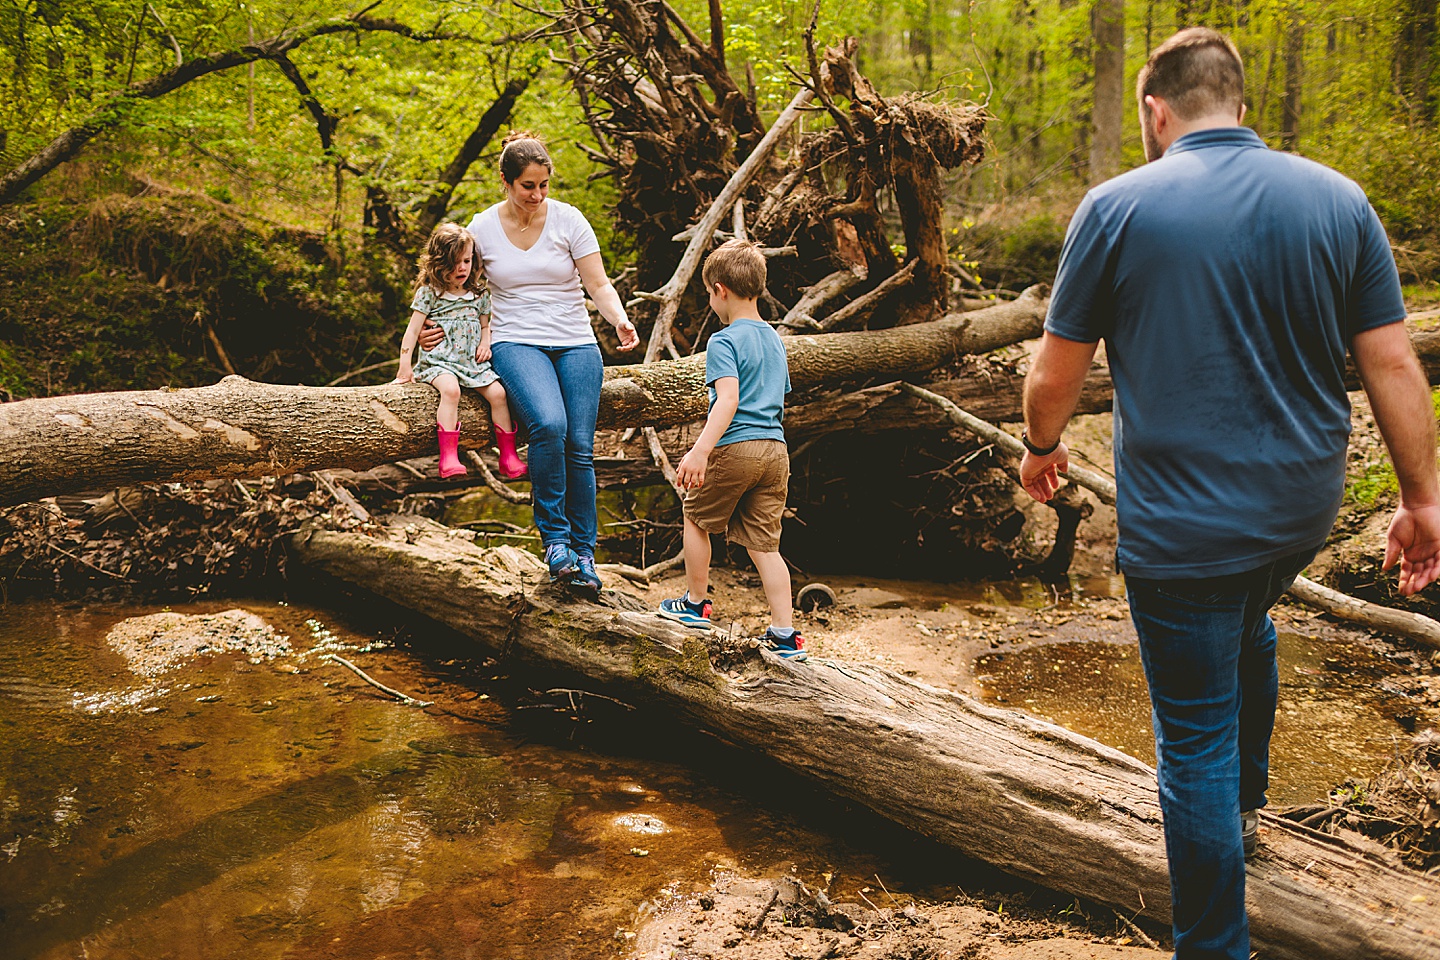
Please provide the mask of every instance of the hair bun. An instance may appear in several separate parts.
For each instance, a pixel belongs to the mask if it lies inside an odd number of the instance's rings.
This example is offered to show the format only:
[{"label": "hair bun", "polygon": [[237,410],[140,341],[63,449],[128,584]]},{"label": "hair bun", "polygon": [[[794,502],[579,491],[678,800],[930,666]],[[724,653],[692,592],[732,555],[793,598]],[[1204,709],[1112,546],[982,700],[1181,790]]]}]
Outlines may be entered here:
[{"label": "hair bun", "polygon": [[543,145],[543,141],[537,134],[525,129],[511,130],[501,141],[502,150],[513,142],[528,139],[535,140]]}]

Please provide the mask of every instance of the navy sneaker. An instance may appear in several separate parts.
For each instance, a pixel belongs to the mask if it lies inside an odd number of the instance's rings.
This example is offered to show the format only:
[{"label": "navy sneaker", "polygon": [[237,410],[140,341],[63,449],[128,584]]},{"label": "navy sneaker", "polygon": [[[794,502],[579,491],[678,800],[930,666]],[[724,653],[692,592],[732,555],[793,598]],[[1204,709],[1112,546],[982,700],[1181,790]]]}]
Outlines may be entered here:
[{"label": "navy sneaker", "polygon": [[553,543],[546,547],[545,558],[549,571],[550,581],[554,583],[572,576],[579,568],[580,557],[567,545],[563,543]]},{"label": "navy sneaker", "polygon": [[804,648],[804,639],[797,631],[793,632],[787,637],[781,637],[771,626],[761,638],[763,645],[774,652],[783,659],[794,661],[804,661],[808,659],[808,655]]},{"label": "navy sneaker", "polygon": [[578,555],[576,569],[566,579],[566,583],[571,587],[591,595],[598,597],[603,585],[597,573],[593,556],[583,555]]},{"label": "navy sneaker", "polygon": [[709,599],[696,603],[691,602],[688,590],[681,598],[662,600],[657,611],[659,616],[679,623],[685,626],[707,631],[712,628],[711,620],[713,605]]}]

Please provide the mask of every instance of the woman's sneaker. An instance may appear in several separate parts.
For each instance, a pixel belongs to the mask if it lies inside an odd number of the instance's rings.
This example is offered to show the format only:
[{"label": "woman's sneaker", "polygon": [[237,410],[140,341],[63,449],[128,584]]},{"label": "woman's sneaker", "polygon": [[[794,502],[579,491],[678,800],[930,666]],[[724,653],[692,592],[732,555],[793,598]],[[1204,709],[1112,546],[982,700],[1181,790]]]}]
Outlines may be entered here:
[{"label": "woman's sneaker", "polygon": [[603,584],[597,573],[593,556],[578,555],[576,569],[566,579],[566,583],[573,588],[598,598]]},{"label": "woman's sneaker", "polygon": [[567,544],[559,543],[552,543],[546,549],[545,558],[549,571],[550,581],[554,583],[570,577],[579,569],[580,558]]},{"label": "woman's sneaker", "polygon": [[659,604],[658,615],[686,626],[707,631],[712,628],[711,618],[713,607],[712,602],[707,599],[697,603],[691,602],[688,590],[682,597],[664,600]]},{"label": "woman's sneaker", "polygon": [[808,659],[808,655],[804,648],[804,639],[796,630],[787,637],[782,637],[773,628],[768,629],[761,639],[762,644],[782,658],[793,661],[804,661]]}]

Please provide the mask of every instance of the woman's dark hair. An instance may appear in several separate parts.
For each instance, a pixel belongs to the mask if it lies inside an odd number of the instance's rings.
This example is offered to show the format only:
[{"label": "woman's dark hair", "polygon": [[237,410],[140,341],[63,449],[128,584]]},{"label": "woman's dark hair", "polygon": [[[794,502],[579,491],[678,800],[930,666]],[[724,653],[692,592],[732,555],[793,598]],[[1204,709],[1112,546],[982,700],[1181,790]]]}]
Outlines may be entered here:
[{"label": "woman's dark hair", "polygon": [[504,139],[499,160],[499,169],[502,177],[506,183],[513,183],[532,164],[542,165],[553,175],[553,164],[543,142],[529,131],[520,130],[509,133]]}]

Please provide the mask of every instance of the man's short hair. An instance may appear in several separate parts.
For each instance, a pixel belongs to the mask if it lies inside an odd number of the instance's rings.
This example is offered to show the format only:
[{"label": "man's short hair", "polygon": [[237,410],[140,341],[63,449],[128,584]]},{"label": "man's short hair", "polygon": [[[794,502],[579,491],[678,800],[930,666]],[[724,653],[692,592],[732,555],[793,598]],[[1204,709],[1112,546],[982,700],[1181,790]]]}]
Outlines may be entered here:
[{"label": "man's short hair", "polygon": [[764,291],[767,278],[767,262],[759,247],[751,241],[735,238],[724,243],[709,255],[704,264],[701,278],[708,291],[717,281],[740,299],[758,299]]},{"label": "man's short hair", "polygon": [[1244,97],[1244,69],[1238,50],[1228,37],[1208,27],[1191,27],[1176,33],[1155,49],[1139,73],[1137,80],[1137,99],[1148,116],[1144,101],[1146,95],[1164,99],[1180,120],[1190,120],[1222,112],[1239,117]]}]

